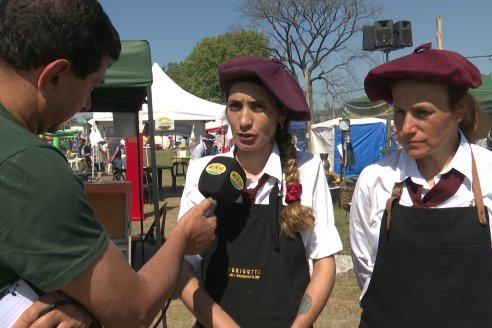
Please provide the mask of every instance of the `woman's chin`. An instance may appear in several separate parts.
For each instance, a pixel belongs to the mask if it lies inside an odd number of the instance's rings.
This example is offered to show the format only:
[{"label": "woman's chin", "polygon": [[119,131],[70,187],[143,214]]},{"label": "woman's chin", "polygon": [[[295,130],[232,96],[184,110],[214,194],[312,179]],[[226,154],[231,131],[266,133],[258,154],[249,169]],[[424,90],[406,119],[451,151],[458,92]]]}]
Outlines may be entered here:
[{"label": "woman's chin", "polygon": [[408,156],[413,158],[416,159],[420,159],[425,158],[428,154],[428,152],[422,150],[411,148],[409,149],[405,149],[406,152]]}]

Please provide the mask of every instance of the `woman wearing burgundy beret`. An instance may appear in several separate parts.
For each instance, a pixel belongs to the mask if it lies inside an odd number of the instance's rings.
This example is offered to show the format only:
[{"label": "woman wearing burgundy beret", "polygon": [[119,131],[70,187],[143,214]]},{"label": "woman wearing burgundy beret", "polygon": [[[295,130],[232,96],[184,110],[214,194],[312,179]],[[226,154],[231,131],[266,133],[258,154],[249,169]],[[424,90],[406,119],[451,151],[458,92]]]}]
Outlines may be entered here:
[{"label": "woman wearing burgundy beret", "polygon": [[[188,262],[202,263],[200,281],[192,276],[191,266],[185,263],[179,289],[181,298],[198,320],[197,327],[311,327],[325,305],[333,287],[336,273],[334,255],[342,249],[342,244],[334,223],[332,203],[322,164],[319,158],[308,153],[296,151],[288,128],[290,120],[305,121],[310,119],[310,112],[302,90],[297,82],[280,61],[251,56],[239,56],[220,65],[218,70],[220,85],[226,96],[226,116],[232,130],[236,145],[225,156],[234,157],[246,172],[246,189],[233,206],[221,209],[220,202],[215,212],[218,219],[216,240],[206,252]],[[198,179],[210,158],[203,158],[190,163],[182,199],[179,216],[203,198],[198,189]]]},{"label": "woman wearing burgundy beret", "polygon": [[468,92],[468,88],[476,88],[481,85],[481,75],[477,68],[460,54],[451,51],[431,49],[430,43],[417,48],[412,54],[394,60],[372,69],[365,78],[365,89],[370,101],[384,100],[393,105],[396,130],[403,148],[364,169],[358,179],[350,211],[350,237],[354,265],[362,293],[360,299],[362,311],[360,327],[466,327],[492,327],[492,263],[490,219],[492,204],[492,185],[489,180],[492,169],[492,152],[473,144],[480,117],[480,106]]}]

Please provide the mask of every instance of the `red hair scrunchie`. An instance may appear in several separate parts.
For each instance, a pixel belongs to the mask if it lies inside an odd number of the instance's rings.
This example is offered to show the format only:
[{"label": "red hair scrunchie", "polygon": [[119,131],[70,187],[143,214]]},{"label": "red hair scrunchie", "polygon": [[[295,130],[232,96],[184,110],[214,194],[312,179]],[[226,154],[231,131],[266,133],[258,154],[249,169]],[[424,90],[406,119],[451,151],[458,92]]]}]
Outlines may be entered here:
[{"label": "red hair scrunchie", "polygon": [[298,182],[293,182],[287,186],[287,191],[286,195],[285,200],[287,204],[297,201],[300,201],[300,197],[302,193],[302,185]]}]

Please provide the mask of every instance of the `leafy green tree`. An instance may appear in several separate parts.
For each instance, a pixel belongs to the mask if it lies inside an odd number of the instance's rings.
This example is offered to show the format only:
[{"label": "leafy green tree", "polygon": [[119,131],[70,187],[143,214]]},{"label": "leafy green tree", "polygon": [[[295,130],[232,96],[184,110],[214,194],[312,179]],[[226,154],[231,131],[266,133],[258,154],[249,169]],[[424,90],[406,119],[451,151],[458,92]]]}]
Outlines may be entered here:
[{"label": "leafy green tree", "polygon": [[165,69],[170,78],[187,91],[201,98],[211,101],[220,103],[224,103],[224,98],[219,86],[217,71],[218,66],[225,61],[239,55],[255,55],[268,58],[271,52],[265,35],[253,31],[243,30],[230,32],[217,36],[204,38],[195,46],[191,53],[183,62],[177,63],[169,63]]}]

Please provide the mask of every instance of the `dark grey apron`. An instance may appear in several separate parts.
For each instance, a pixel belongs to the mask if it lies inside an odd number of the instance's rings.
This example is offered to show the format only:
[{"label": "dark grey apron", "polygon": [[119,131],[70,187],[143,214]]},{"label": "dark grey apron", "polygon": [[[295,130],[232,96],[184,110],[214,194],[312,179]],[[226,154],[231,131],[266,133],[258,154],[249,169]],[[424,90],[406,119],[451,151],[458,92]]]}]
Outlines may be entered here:
[{"label": "dark grey apron", "polygon": [[300,233],[294,238],[288,238],[281,234],[278,221],[281,204],[276,185],[269,196],[269,205],[254,205],[237,204],[227,208],[217,207],[216,214],[218,219],[217,228],[217,237],[214,242],[203,255],[202,268],[202,284],[214,300],[242,327],[290,327],[297,314],[300,303],[310,279],[308,265]]}]

